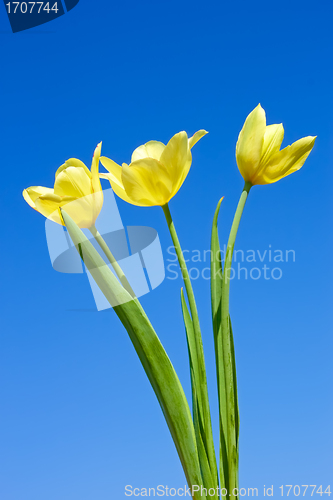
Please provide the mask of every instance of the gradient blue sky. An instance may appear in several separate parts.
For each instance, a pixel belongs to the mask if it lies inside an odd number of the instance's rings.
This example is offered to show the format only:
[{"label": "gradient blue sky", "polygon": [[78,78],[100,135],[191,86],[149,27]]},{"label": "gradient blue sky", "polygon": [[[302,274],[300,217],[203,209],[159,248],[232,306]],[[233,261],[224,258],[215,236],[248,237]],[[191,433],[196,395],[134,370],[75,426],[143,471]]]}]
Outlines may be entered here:
[{"label": "gradient blue sky", "polygon": [[[204,128],[210,132],[193,150],[193,166],[185,184],[170,204],[184,249],[209,249],[210,227],[217,201],[224,195],[220,221],[220,242],[225,243],[242,185],[234,154],[237,137],[246,115],[260,102],[266,110],[268,123],[284,123],[286,145],[306,135],[318,135],[316,146],[301,171],[271,186],[255,187],[249,197],[236,246],[240,249],[295,249],[296,262],[282,264],[282,280],[235,280],[232,284],[231,303],[238,371],[241,423],[240,452],[240,486],[262,488],[274,484],[276,497],[280,484],[329,484],[332,480],[332,262],[332,63],[332,2],[302,0],[221,2],[215,1],[117,2],[81,0],[71,12],[53,22],[25,32],[12,34],[4,7],[0,8],[2,152],[2,299],[0,383],[0,499],[5,500],[102,500],[123,498],[126,483],[140,487],[185,485],[183,472],[157,402],[124,329],[111,309],[97,314],[86,276],[55,273],[51,266],[46,245],[43,217],[28,207],[21,195],[22,189],[31,185],[53,186],[54,172],[68,157],[78,157],[89,164],[95,145],[103,139],[103,153],[118,162],[128,161],[133,148],[153,138],[165,142],[176,132]],[[180,280],[168,280],[142,301],[180,377],[186,391],[190,395],[186,345],[179,300]],[[194,282],[202,325],[215,431],[218,423],[208,281],[201,279]],[[139,208],[118,202],[125,225],[148,225],[158,230],[166,259],[170,241],[161,208]]]}]

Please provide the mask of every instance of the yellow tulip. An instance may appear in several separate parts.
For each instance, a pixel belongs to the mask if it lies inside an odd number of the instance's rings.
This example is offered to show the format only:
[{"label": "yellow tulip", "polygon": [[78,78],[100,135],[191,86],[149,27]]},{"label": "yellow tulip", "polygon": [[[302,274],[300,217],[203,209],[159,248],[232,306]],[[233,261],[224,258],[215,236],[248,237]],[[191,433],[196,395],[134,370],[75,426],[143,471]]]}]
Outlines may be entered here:
[{"label": "yellow tulip", "polygon": [[309,136],[296,141],[292,145],[280,150],[284,135],[284,129],[282,124],[277,124],[266,126],[266,117],[265,112],[259,104],[248,116],[239,135],[236,147],[236,158],[238,167],[245,181],[253,185],[274,183],[301,168],[313,147],[316,137]]},{"label": "yellow tulip", "polygon": [[66,211],[79,227],[84,228],[89,228],[94,225],[103,205],[103,194],[99,177],[99,163],[101,151],[101,143],[99,143],[95,150],[90,171],[82,161],[72,158],[66,161],[57,171],[55,175],[54,189],[39,186],[35,186],[27,188],[22,193],[24,198],[30,206],[46,217],[59,224],[64,225],[59,208],[66,206]]},{"label": "yellow tulip", "polygon": [[184,181],[190,169],[192,160],[191,149],[207,132],[199,129],[190,139],[183,130],[172,137],[167,145],[157,141],[151,141],[135,149],[132,155],[130,164],[123,163],[122,167],[107,157],[101,157],[100,161],[109,173],[100,174],[101,178],[108,179],[114,192],[125,201],[138,206],[164,206],[177,193]]}]

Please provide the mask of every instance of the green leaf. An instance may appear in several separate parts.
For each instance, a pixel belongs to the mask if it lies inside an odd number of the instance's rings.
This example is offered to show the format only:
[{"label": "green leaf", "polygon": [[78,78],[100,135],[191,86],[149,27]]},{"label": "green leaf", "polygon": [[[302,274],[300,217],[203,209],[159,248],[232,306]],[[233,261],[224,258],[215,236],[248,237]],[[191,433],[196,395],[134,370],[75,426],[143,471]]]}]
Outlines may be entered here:
[{"label": "green leaf", "polygon": [[236,441],[237,451],[238,451],[239,429],[239,410],[238,401],[237,378],[236,373],[235,356],[234,343],[232,327],[231,323],[230,314],[229,317],[229,325],[231,349],[231,355],[233,374],[234,397],[235,403],[235,423]]},{"label": "green leaf", "polygon": [[[88,239],[66,212],[62,210],[62,215],[68,231],[74,244],[77,248],[86,266],[99,287],[114,309],[117,315],[126,329],[156,395],[162,410],[179,455],[189,486],[196,485],[202,485],[202,479],[194,429],[189,407],[182,387],[173,366],[149,320],[137,299],[133,299],[129,293],[122,286]],[[196,493],[195,499],[206,500],[206,497]]]},{"label": "green leaf", "polygon": [[[199,459],[204,486],[208,489],[212,488],[216,490],[217,486],[216,481],[213,480],[213,476],[209,462],[207,446],[207,440],[204,429],[204,418],[203,407],[201,399],[200,382],[200,373],[198,365],[197,352],[193,323],[185,299],[183,289],[181,289],[181,302],[186,334],[189,355],[192,393],[193,419],[197,445],[199,454]],[[218,495],[209,497],[215,500],[218,500]]]},{"label": "green leaf", "polygon": [[211,241],[211,297],[214,335],[216,335],[220,327],[221,321],[221,309],[222,277],[222,268],[220,248],[217,225],[218,217],[223,197],[218,203],[214,216],[212,228]]},{"label": "green leaf", "polygon": [[202,437],[206,450],[212,476],[214,479],[214,484],[217,488],[219,482],[214,445],[208,393],[207,380],[203,346],[200,325],[197,308],[191,281],[176,230],[172,218],[168,205],[168,203],[162,207],[166,217],[167,222],[174,245],[181,270],[187,295],[193,328],[193,335],[196,346],[195,353],[199,375],[198,376],[197,389],[198,395],[200,392],[200,402],[202,402],[202,408],[200,408],[200,418],[202,415],[202,426],[203,428]]},{"label": "green leaf", "polygon": [[197,390],[200,379],[199,372],[197,350],[196,342],[195,340],[193,323],[188,309],[184,295],[183,288],[181,290],[181,303],[183,316],[185,327],[188,348],[189,354],[191,373],[191,378],[192,388],[196,391],[196,395],[195,399],[198,406],[198,411],[202,414],[202,409],[201,392]]},{"label": "green leaf", "polygon": [[222,198],[218,203],[214,216],[213,221],[211,239],[211,294],[212,316],[214,339],[218,391],[219,405],[220,452],[220,476],[221,488],[228,488],[229,483],[228,478],[227,434],[227,408],[225,386],[224,364],[223,362],[222,339],[221,310],[222,286],[222,267],[220,247],[217,227],[219,214]]}]

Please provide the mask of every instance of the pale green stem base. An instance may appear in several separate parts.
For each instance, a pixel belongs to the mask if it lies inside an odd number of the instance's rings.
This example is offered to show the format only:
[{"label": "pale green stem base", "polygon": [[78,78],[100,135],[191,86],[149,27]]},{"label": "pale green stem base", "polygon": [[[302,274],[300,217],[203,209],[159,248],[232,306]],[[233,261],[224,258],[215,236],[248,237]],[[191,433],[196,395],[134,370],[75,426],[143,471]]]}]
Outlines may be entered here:
[{"label": "pale green stem base", "polygon": [[132,289],[124,273],[104,240],[94,225],[89,228],[90,231],[108,259],[114,270],[121,283],[128,293],[135,299],[135,294]]}]

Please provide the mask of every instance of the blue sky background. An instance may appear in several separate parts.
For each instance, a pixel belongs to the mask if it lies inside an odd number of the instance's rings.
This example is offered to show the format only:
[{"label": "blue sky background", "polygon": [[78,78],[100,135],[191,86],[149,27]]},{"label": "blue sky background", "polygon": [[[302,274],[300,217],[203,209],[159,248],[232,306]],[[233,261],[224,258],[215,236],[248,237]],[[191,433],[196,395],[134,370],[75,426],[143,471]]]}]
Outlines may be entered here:
[{"label": "blue sky background", "polygon": [[[124,498],[124,487],[184,486],[184,476],[161,412],[126,333],[112,310],[96,313],[86,276],[55,273],[50,263],[45,238],[43,217],[28,207],[21,195],[23,188],[33,185],[53,186],[54,172],[68,157],[78,157],[89,165],[95,145],[103,139],[103,153],[118,162],[129,161],[133,148],[153,138],[165,142],[175,133],[184,129],[190,134],[203,127],[210,132],[193,150],[193,165],[187,180],[170,205],[184,249],[209,249],[211,220],[218,200],[224,195],[220,221],[220,242],[225,243],[243,182],[235,163],[235,144],[246,115],[260,102],[266,111],[268,123],[284,123],[286,145],[306,135],[318,135],[314,150],[301,171],[271,186],[255,187],[250,195],[236,244],[237,249],[294,249],[296,261],[281,264],[282,280],[233,280],[231,295],[231,311],[235,335],[241,419],[240,456],[240,481],[242,487],[257,487],[262,497],[263,486],[274,485],[274,496],[278,496],[280,484],[329,484],[332,480],[332,271],[331,256],[332,186],[332,3],[328,1],[234,2],[204,1],[118,2],[81,0],[72,11],[49,24],[12,35],[4,7],[0,8],[2,153],[2,298],[0,384],[0,499],[5,500],[100,500]],[[185,336],[181,315],[179,294],[181,280],[168,280],[141,300],[176,369],[188,395],[190,391]],[[208,280],[198,279],[194,283],[202,325],[215,431],[218,425]],[[148,225],[158,230],[166,260],[170,240],[161,208],[139,208],[118,202],[124,225]]]}]

